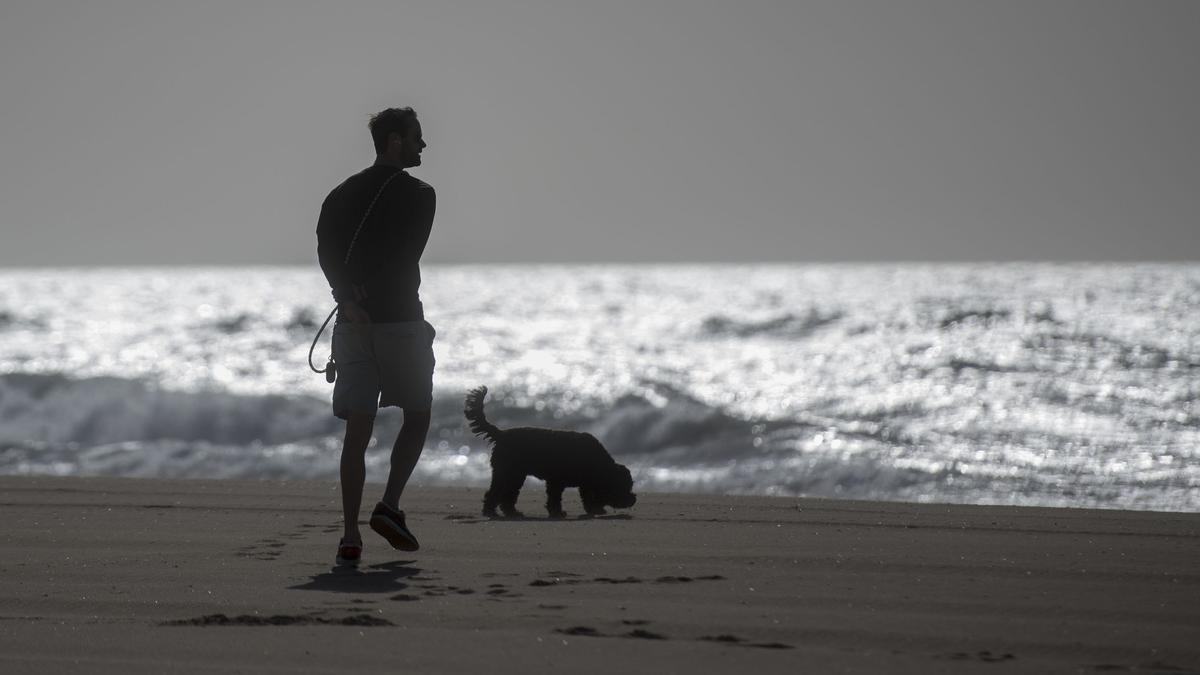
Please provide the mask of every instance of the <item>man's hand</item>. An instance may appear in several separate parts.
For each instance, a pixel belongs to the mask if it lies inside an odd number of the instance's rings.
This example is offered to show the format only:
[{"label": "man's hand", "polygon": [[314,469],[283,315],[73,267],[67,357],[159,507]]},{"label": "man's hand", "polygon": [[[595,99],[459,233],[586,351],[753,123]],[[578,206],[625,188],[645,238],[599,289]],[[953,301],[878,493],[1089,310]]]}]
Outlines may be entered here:
[{"label": "man's hand", "polygon": [[371,322],[369,315],[357,302],[351,301],[339,302],[339,318],[350,323],[359,324],[370,324]]}]

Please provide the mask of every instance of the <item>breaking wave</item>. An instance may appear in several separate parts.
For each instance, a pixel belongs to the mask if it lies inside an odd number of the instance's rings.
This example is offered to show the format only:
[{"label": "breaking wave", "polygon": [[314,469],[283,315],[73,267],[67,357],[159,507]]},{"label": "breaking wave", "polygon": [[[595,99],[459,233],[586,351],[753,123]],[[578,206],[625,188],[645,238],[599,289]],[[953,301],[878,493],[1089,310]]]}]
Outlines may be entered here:
[{"label": "breaking wave", "polygon": [[701,330],[703,334],[714,336],[752,337],[759,336],[790,338],[804,337],[819,329],[840,320],[843,315],[839,312],[823,313],[816,310],[799,315],[790,313],[760,320],[738,320],[720,314],[707,317],[701,324]]}]

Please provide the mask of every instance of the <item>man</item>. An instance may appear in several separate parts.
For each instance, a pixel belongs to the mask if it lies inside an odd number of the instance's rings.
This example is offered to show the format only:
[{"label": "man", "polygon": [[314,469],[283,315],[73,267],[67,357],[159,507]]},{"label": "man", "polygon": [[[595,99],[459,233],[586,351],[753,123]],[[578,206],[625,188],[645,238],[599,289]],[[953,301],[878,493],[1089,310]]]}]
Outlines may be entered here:
[{"label": "man", "polygon": [[389,108],[372,117],[369,126],[377,155],[374,164],[344,181],[323,202],[317,230],[319,262],[338,304],[338,316],[333,333],[333,354],[337,375],[332,401],[334,414],[346,422],[340,474],[345,529],[337,553],[338,564],[357,564],[363,550],[358,520],[365,478],[365,456],[378,407],[393,406],[403,408],[403,424],[392,448],[390,473],[384,493],[368,524],[397,550],[416,551],[420,545],[408,528],[398,502],[423,448],[431,417],[434,328],[425,321],[418,290],[420,283],[419,261],[428,240],[435,211],[434,188],[408,174],[405,169],[420,165],[424,143],[421,126],[412,108]]}]

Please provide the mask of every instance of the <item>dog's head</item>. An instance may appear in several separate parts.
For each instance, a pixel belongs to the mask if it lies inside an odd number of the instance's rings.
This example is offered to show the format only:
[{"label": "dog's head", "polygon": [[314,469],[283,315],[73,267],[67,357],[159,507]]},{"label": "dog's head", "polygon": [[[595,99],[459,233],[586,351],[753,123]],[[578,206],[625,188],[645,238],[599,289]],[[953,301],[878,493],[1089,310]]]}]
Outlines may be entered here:
[{"label": "dog's head", "polygon": [[631,508],[636,502],[636,495],[632,492],[633,480],[628,468],[619,464],[614,465],[601,489],[603,503],[614,508]]}]

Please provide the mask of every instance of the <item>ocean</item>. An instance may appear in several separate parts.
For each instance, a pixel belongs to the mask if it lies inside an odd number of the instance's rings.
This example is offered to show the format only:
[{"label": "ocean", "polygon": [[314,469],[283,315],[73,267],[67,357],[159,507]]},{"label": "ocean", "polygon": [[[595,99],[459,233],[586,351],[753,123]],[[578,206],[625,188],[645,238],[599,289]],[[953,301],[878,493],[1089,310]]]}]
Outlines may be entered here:
[{"label": "ocean", "polygon": [[[633,472],[637,490],[1186,511],[1200,511],[1200,265],[1030,264],[892,265],[423,265],[426,318],[437,327],[434,419],[415,483],[485,485],[489,475],[486,446],[465,428],[461,410],[467,388],[488,385],[487,415],[500,426],[535,425],[591,431]],[[332,305],[325,280],[313,267],[31,269],[0,270],[0,474],[336,480],[342,425],[329,411],[331,385],[305,365],[310,341]],[[401,413],[381,412],[368,461],[369,477],[382,481]],[[319,368],[329,353],[328,328],[313,357]]]}]

